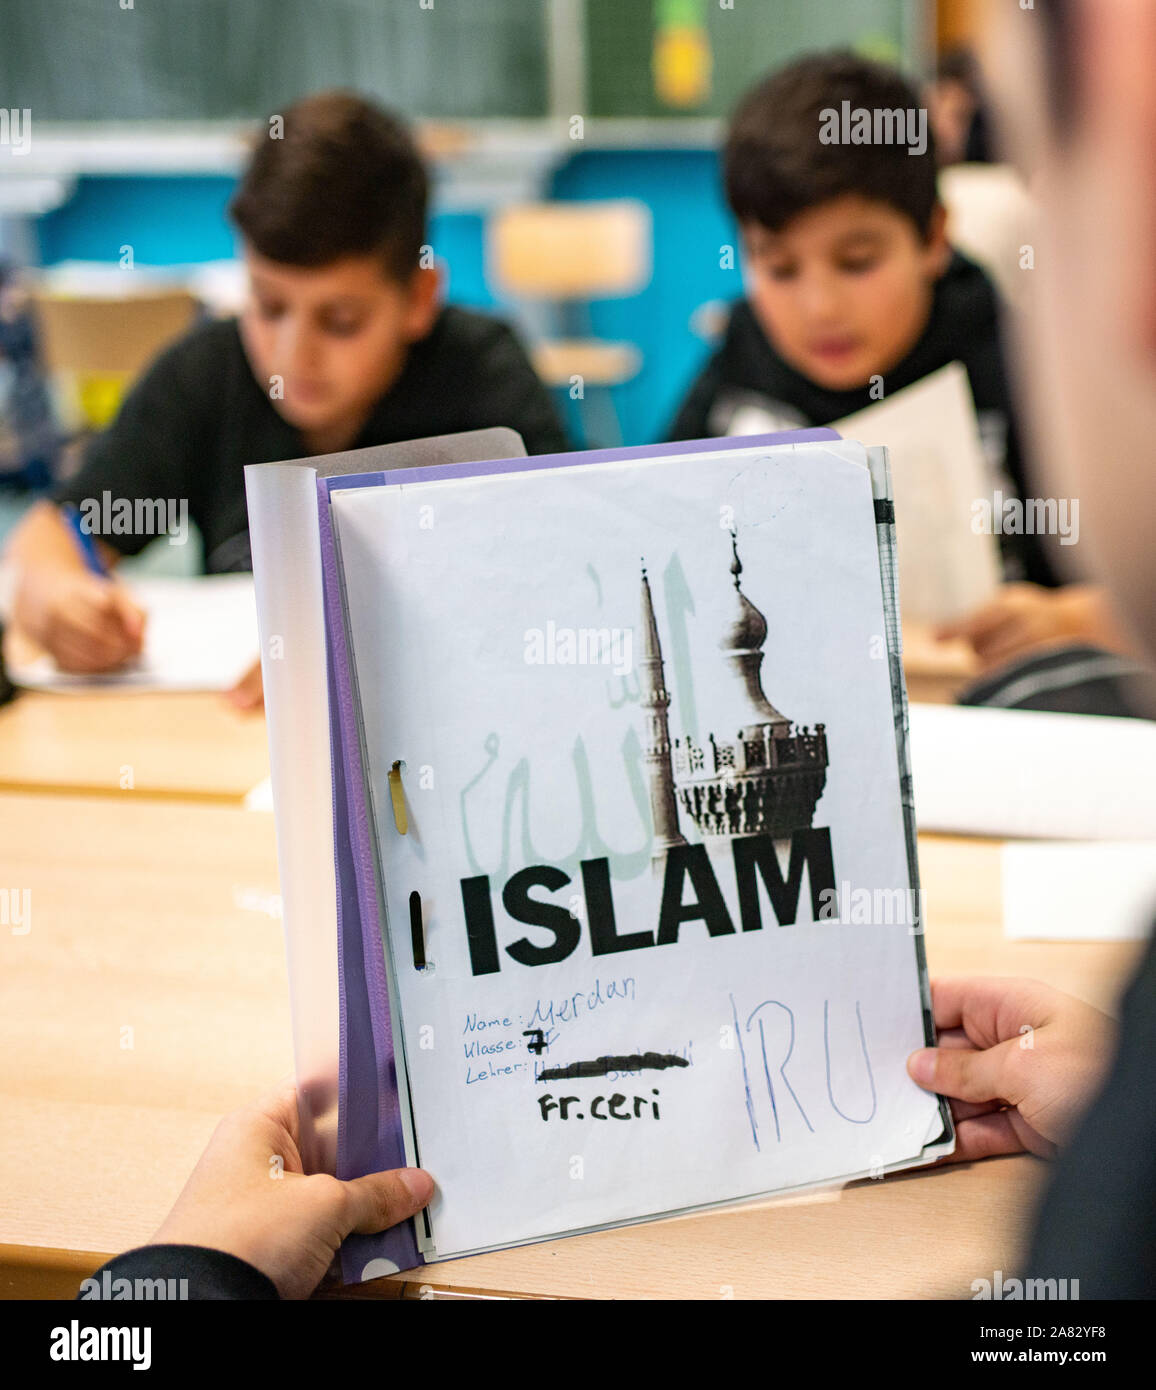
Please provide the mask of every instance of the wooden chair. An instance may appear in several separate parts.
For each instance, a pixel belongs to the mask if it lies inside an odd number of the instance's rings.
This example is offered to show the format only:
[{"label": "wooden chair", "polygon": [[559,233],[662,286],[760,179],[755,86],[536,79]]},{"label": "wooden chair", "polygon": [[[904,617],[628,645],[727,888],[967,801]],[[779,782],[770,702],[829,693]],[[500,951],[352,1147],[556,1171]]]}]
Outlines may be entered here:
[{"label": "wooden chair", "polygon": [[44,367],[56,383],[61,414],[67,425],[100,429],[110,422],[128,388],[163,346],[189,330],[201,309],[194,295],[180,290],[111,297],[88,297],[38,292],[33,297]]},{"label": "wooden chair", "polygon": [[587,389],[601,391],[607,404],[613,443],[622,439],[611,389],[632,379],[641,368],[641,353],[634,343],[602,340],[591,333],[588,307],[593,299],[625,297],[638,293],[649,283],[652,269],[652,228],[649,208],[639,200],[621,200],[529,204],[507,207],[490,220],[487,230],[487,276],[498,294],[552,312],[558,333],[541,333],[532,344],[532,360],[541,379],[552,388],[569,391],[580,383],[583,400]]}]

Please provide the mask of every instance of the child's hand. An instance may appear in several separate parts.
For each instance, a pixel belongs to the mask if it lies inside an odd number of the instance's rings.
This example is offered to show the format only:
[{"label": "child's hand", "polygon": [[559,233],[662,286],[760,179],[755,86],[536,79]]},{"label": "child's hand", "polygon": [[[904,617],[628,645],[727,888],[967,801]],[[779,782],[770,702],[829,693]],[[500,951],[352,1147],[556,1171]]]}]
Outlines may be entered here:
[{"label": "child's hand", "polygon": [[297,1146],[298,1114],[295,1086],[290,1082],[256,1102],[224,1117],[169,1215],[152,1242],[205,1246],[238,1256],[268,1275],[284,1299],[307,1298],[328,1270],[343,1238],[350,1233],[372,1234],[391,1227],[424,1207],[433,1193],[433,1179],[421,1169],[403,1169],[342,1181],[326,1174],[304,1176]]},{"label": "child's hand", "polygon": [[86,570],[68,569],[50,572],[41,570],[27,576],[16,591],[13,616],[17,625],[52,656],[62,671],[88,674],[112,670],[142,652],[146,615],[123,585],[114,579],[98,576]]},{"label": "child's hand", "polygon": [[1029,583],[1011,583],[1003,585],[993,599],[963,619],[940,626],[935,633],[938,640],[962,638],[971,644],[985,671],[1041,648],[1058,643],[1088,642],[1114,650],[1128,652],[1131,645],[1110,611],[1103,591],[1090,585],[1069,585],[1055,590]]},{"label": "child's hand", "polygon": [[956,1162],[1024,1151],[1048,1158],[1064,1143],[1093,1094],[1110,1057],[1115,1031],[1113,1022],[1099,1010],[1036,980],[983,977],[941,980],[932,984],[933,1011],[940,1045],[911,1054],[907,1071],[920,1086],[949,1097],[957,1124]]}]

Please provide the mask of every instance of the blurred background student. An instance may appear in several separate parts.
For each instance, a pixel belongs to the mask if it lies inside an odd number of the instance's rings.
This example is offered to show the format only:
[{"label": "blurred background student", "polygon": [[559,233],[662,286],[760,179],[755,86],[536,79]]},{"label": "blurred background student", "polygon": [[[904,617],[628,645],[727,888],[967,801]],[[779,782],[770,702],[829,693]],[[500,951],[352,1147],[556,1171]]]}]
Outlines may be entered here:
[{"label": "blurred background student", "polygon": [[925,95],[941,168],[963,163],[987,163],[993,158],[988,107],[978,60],[970,47],[961,44],[942,51],[937,61],[934,79],[927,86]]},{"label": "blurred background student", "polygon": [[[892,68],[844,51],[805,56],[763,79],[743,97],[728,127],[722,158],[726,196],[740,228],[747,294],[732,307],[722,344],[693,383],[671,428],[674,439],[833,424],[909,387],[957,361],[965,367],[991,479],[1001,498],[1022,500],[1035,494],[1024,460],[1005,360],[1002,306],[989,274],[949,242],[947,210],[939,193],[936,137],[916,89]],[[1000,535],[1005,584],[988,603],[941,626],[941,635],[968,638],[989,668],[1056,642],[1128,647],[1101,588],[1090,584],[1063,584],[1054,538],[1019,531]],[[905,121],[898,140],[856,142],[825,124],[828,113],[894,113]],[[931,417],[922,425],[931,445],[941,422]],[[900,468],[894,485],[902,490],[906,473]]]},{"label": "blurred background student", "polygon": [[[16,572],[14,622],[69,671],[92,672],[115,667],[141,649],[144,616],[116,580],[93,572],[59,506],[84,507],[87,499],[184,499],[203,539],[205,569],[213,573],[251,568],[244,490],[244,466],[505,424],[519,431],[530,452],[556,452],[566,447],[551,401],[510,330],[491,318],[441,303],[439,270],[422,256],[426,244],[427,174],[411,135],[398,119],[357,95],[331,92],[304,99],[269,121],[229,208],[241,238],[248,290],[241,316],[203,322],[165,350],[136,383],[111,425],[88,445],[80,469],[24,517],[8,547]],[[133,525],[94,531],[101,558],[110,568],[120,556],[138,553],[153,537],[134,510]]]}]

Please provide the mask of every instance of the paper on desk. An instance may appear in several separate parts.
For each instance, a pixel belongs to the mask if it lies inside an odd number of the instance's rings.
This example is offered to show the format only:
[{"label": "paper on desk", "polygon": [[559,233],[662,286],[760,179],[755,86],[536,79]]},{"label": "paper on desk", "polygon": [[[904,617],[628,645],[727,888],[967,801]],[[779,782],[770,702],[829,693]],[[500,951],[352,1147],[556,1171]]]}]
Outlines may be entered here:
[{"label": "paper on desk", "polygon": [[274,802],[271,777],[267,777],[252,787],[244,798],[244,809],[272,813],[274,809]]},{"label": "paper on desk", "polygon": [[73,693],[93,690],[160,691],[224,690],[230,688],[260,655],[252,576],[243,573],[190,579],[149,578],[130,584],[131,591],[148,613],[144,650],[140,659],[121,670],[89,676],[61,672],[48,656],[10,666],[9,675],[15,684],[29,688]]},{"label": "paper on desk", "polygon": [[1156,724],[1144,720],[1013,710],[915,704],[910,707],[911,758],[917,824],[921,830],[1042,839],[1156,840],[1156,804],[1151,791],[1156,782]]},{"label": "paper on desk", "polygon": [[[916,1162],[943,1127],[936,1101],[909,1083],[904,1058],[924,1041],[915,939],[907,922],[818,921],[806,892],[782,927],[764,896],[759,925],[742,916],[731,834],[703,844],[685,809],[680,826],[702,858],[678,928],[657,939],[662,891],[643,755],[654,734],[639,557],[645,557],[671,703],[669,736],[733,739],[745,707],[721,645],[763,641],[756,607],[766,618],[765,695],[798,724],[824,723],[830,760],[813,830],[830,845],[843,903],[855,886],[898,891],[909,881],[887,664],[870,656],[884,623],[871,484],[859,445],[837,444],[583,466],[579,469],[346,490],[333,495],[394,971],[420,1160],[439,1183],[430,1213],[437,1258]],[[535,645],[599,629],[624,636],[620,662],[529,656]],[[540,1069],[649,1054],[665,1064],[540,1080]],[[490,908],[502,950],[478,969],[471,947]],[[388,788],[393,765],[404,765],[408,832],[397,833]],[[695,906],[714,882],[729,922],[710,936]],[[414,968],[410,922],[415,899],[431,968]],[[735,525],[742,568],[739,597],[729,536],[719,517]],[[534,876],[533,908],[518,907],[518,874]],[[469,933],[462,903],[467,890],[476,898]],[[535,1029],[548,1052],[530,1051]]]},{"label": "paper on desk", "polygon": [[1004,845],[1002,855],[1004,935],[1010,939],[1123,941],[1146,939],[1156,916],[1156,843],[1020,843]]}]

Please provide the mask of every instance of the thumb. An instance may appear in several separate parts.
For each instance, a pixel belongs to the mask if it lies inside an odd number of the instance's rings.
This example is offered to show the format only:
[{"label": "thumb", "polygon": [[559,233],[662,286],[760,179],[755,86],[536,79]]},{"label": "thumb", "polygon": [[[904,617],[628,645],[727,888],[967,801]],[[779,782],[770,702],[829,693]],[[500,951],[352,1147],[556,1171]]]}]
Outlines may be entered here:
[{"label": "thumb", "polygon": [[119,618],[126,633],[133,641],[139,643],[143,637],[146,615],[144,610],[134,601],[129,592],[122,584],[114,583],[110,596],[110,606]]},{"label": "thumb", "polygon": [[954,1099],[977,1103],[999,1100],[1012,1100],[1005,1093],[1004,1083],[1008,1051],[1016,1043],[1009,1041],[984,1050],[965,1048],[924,1048],[910,1055],[907,1064],[908,1072],[914,1081],[923,1088]]},{"label": "thumb", "polygon": [[371,1174],[344,1182],[347,1206],[342,1220],[343,1234],[372,1234],[385,1230],[414,1215],[428,1203],[434,1192],[434,1179],[422,1169],[398,1169]]}]

